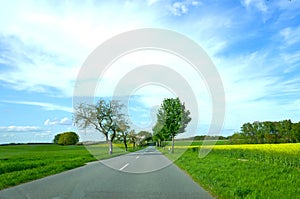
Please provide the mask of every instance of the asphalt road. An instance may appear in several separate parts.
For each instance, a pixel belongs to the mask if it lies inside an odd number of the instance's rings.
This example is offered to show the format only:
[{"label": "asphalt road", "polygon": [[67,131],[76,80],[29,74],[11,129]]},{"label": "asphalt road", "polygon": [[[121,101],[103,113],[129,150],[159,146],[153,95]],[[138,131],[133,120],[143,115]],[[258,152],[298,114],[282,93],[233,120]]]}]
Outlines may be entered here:
[{"label": "asphalt road", "polygon": [[58,174],[0,191],[0,199],[69,199],[86,198],[90,199],[97,198],[106,198],[104,199],[116,198],[120,199],[125,198],[135,199],[136,198],[157,198],[161,199],[170,198],[174,199],[193,198],[213,198],[176,166],[153,147],[148,148],[137,152],[101,161],[90,163],[82,167],[71,170]]}]

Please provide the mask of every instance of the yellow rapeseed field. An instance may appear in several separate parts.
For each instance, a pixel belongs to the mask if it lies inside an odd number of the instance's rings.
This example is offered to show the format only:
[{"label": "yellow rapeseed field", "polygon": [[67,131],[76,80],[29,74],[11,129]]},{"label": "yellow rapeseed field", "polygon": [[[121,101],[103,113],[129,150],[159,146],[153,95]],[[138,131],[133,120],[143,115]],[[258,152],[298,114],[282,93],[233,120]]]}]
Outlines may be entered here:
[{"label": "yellow rapeseed field", "polygon": [[202,146],[198,145],[198,146],[193,145],[189,146],[175,146],[175,148],[183,150],[186,149],[190,149],[195,148],[193,149],[210,148],[214,149],[210,153],[216,153],[220,154],[225,157],[232,158],[245,161],[250,160],[275,164],[278,165],[290,166],[293,167],[300,168],[300,143],[286,143],[284,144],[252,144],[230,145],[208,145]]},{"label": "yellow rapeseed field", "polygon": [[251,144],[233,145],[216,145],[215,144],[214,149],[225,150],[237,149],[252,150],[256,150],[266,152],[276,153],[295,154],[299,154],[300,156],[300,143],[288,143],[284,144]]}]

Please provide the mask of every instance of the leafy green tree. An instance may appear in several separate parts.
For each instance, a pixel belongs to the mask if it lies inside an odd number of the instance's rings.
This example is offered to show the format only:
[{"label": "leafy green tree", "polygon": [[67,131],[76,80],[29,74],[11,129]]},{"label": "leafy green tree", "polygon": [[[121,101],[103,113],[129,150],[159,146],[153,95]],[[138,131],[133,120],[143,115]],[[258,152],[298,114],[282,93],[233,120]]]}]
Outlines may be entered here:
[{"label": "leafy green tree", "polygon": [[53,140],[53,143],[56,144],[58,144],[58,141],[61,134],[57,134],[57,136],[56,134]]},{"label": "leafy green tree", "polygon": [[136,145],[137,139],[137,133],[136,135],[135,130],[131,130],[128,134],[129,142],[132,143],[133,147],[134,150]]},{"label": "leafy green tree", "polygon": [[161,120],[161,124],[163,124],[163,126],[161,130],[161,132],[165,138],[169,136],[170,137],[172,138],[172,153],[174,153],[174,140],[175,136],[179,134],[184,132],[187,125],[191,120],[190,116],[189,118],[190,112],[187,110],[185,110],[185,104],[181,103],[179,98],[169,98],[164,100],[158,113],[157,116],[158,119]]},{"label": "leafy green tree", "polygon": [[113,154],[113,142],[116,136],[118,127],[118,121],[123,119],[124,115],[122,112],[123,104],[116,100],[108,100],[100,99],[96,105],[86,104],[82,103],[77,106],[75,110],[74,117],[74,123],[79,127],[83,128],[94,127],[97,131],[101,132],[104,136],[109,145],[109,154]]},{"label": "leafy green tree", "polygon": [[61,145],[72,145],[76,144],[79,140],[79,136],[74,132],[65,132],[61,134],[59,134],[58,142],[57,143]]},{"label": "leafy green tree", "polygon": [[152,138],[154,142],[155,142],[157,147],[160,147],[161,145],[161,143],[163,139],[161,136],[161,134],[157,133],[153,133],[153,137]]},{"label": "leafy green tree", "polygon": [[277,143],[286,142],[284,143],[292,142],[296,142],[300,141],[297,136],[299,135],[298,132],[298,123],[292,123],[290,119],[287,120],[277,121],[274,122],[270,121],[248,123],[243,124],[241,128],[241,133],[243,136],[246,141],[247,139],[247,143]]},{"label": "leafy green tree", "polygon": [[241,144],[245,143],[245,139],[246,141],[244,134],[240,132],[236,132],[231,136],[229,136],[229,139],[230,143],[235,144]]},{"label": "leafy green tree", "polygon": [[[164,128],[165,118],[165,114],[163,110],[164,109],[159,109],[158,112],[157,117],[157,121],[154,127],[152,128],[154,141],[156,142],[157,146],[161,147],[162,146],[166,144],[166,140],[170,138],[170,134],[166,131],[166,128]],[[164,140],[164,144],[163,142]]]},{"label": "leafy green tree", "polygon": [[252,125],[251,123],[246,123],[242,125],[241,130],[241,131],[244,135],[247,140],[248,143],[251,143],[252,134],[253,130]]},{"label": "leafy green tree", "polygon": [[117,131],[118,135],[117,133],[118,140],[122,141],[124,143],[125,151],[129,150],[128,149],[128,148],[127,144],[129,131],[130,127],[126,121],[124,120],[119,120],[117,123],[118,129],[117,127]]},{"label": "leafy green tree", "polygon": [[145,145],[152,140],[152,134],[150,132],[146,131],[141,131],[136,135],[138,144],[142,146]]},{"label": "leafy green tree", "polygon": [[283,142],[291,142],[291,134],[292,124],[291,120],[284,120],[279,122],[278,121],[278,126],[279,138],[280,136],[283,140]]},{"label": "leafy green tree", "polygon": [[300,142],[300,122],[292,124],[291,133],[291,138],[292,142]]}]

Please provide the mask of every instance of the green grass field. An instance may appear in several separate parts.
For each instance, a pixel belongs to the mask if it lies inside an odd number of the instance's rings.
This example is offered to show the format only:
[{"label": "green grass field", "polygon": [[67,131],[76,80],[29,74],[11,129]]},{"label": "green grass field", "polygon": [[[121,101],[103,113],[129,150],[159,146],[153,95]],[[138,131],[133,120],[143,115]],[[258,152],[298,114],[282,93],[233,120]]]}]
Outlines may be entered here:
[{"label": "green grass field", "polygon": [[63,146],[50,144],[48,145],[22,145],[0,146],[0,189],[6,188],[37,179],[54,174],[67,170],[81,166],[88,162],[96,160],[108,158],[127,153],[120,144],[115,144],[113,156],[108,154],[108,148],[107,144],[89,145],[91,146]]},{"label": "green grass field", "polygon": [[216,145],[210,153],[204,158],[199,158],[199,147],[195,145],[185,147],[181,144],[176,142],[175,154],[170,154],[167,150],[160,149],[166,156],[175,161],[178,166],[185,171],[197,182],[213,194],[219,198],[300,198],[300,144],[282,144],[272,145],[268,144],[256,145]]}]

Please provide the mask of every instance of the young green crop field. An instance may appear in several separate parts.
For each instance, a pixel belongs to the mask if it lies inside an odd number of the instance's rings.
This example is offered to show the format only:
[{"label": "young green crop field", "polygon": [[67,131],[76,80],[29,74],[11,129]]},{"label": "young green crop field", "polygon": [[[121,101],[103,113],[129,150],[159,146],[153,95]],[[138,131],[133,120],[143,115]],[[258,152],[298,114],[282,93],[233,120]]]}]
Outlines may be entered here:
[{"label": "young green crop field", "polygon": [[278,144],[220,145],[215,145],[210,153],[205,158],[199,158],[199,147],[195,143],[189,146],[183,146],[182,143],[175,143],[175,153],[171,154],[168,150],[160,149],[164,154],[175,162],[179,167],[185,171],[197,182],[215,196],[219,198],[300,198],[300,144]]},{"label": "young green crop field", "polygon": [[112,156],[108,154],[108,144],[101,144],[85,146],[63,146],[50,144],[48,145],[20,145],[0,146],[0,190],[6,188],[47,176],[71,169],[81,166],[88,162],[113,157],[119,155],[125,154],[124,148],[119,144],[114,144],[114,152]]}]

